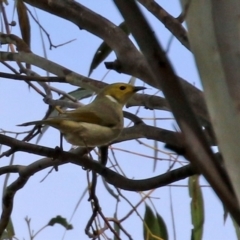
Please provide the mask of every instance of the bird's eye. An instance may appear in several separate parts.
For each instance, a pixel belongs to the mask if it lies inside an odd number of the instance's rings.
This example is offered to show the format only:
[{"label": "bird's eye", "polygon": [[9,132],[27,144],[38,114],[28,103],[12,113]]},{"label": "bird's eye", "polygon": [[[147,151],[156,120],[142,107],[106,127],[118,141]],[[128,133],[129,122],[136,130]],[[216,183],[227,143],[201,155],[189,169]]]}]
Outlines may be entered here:
[{"label": "bird's eye", "polygon": [[126,88],[126,86],[120,86],[120,90],[125,90]]}]

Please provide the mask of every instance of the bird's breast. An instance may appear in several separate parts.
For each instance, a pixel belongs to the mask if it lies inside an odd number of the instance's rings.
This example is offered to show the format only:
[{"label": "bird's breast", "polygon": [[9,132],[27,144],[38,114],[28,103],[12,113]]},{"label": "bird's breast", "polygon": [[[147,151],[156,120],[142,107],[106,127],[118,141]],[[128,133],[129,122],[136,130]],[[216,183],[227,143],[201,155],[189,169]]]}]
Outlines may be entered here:
[{"label": "bird's breast", "polygon": [[71,129],[66,129],[61,131],[68,142],[74,145],[80,146],[91,147],[107,145],[117,138],[120,134],[122,130],[122,125],[111,127],[102,126],[97,124],[86,123],[82,122],[71,122]]}]

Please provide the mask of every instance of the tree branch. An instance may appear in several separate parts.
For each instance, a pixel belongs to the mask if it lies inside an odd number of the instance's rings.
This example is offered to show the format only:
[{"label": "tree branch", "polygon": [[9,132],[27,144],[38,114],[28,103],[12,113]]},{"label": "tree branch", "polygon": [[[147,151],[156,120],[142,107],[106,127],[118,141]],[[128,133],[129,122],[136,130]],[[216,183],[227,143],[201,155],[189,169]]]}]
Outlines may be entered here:
[{"label": "tree branch", "polygon": [[[6,145],[12,148],[14,148],[15,152],[20,151],[35,154],[46,157],[46,158],[39,160],[27,166],[21,166],[21,171],[18,172],[21,177],[29,177],[42,170],[49,167],[62,165],[69,163],[73,163],[82,167],[88,169],[92,170],[104,177],[107,182],[115,186],[126,190],[133,191],[142,191],[147,190],[165,185],[179,180],[189,176],[189,174],[194,174],[198,172],[191,167],[193,166],[186,166],[159,176],[152,178],[140,180],[134,180],[128,179],[109,169],[105,167],[97,161],[92,160],[82,153],[82,149],[79,148],[76,153],[61,151],[60,152],[55,149],[50,148],[36,145],[17,140],[4,135],[0,134],[0,144]],[[19,168],[19,165],[14,167]],[[87,152],[84,150],[84,154]]]},{"label": "tree branch", "polygon": [[6,145],[12,148],[16,151],[22,151],[48,157],[34,162],[27,166],[10,166],[4,167],[4,172],[0,167],[0,172],[4,173],[7,172],[19,172],[20,177],[9,186],[8,186],[5,194],[3,198],[3,210],[0,221],[0,236],[1,236],[8,223],[12,210],[14,197],[17,191],[23,187],[31,176],[40,171],[48,167],[57,166],[69,163],[75,164],[85,168],[86,169],[90,169],[104,177],[107,182],[119,188],[131,191],[143,191],[164,186],[173,182],[180,180],[197,173],[197,170],[192,167],[192,165],[188,165],[155,177],[141,180],[134,180],[126,178],[107,168],[96,161],[92,160],[84,155],[83,157],[83,152],[78,153],[66,152],[62,151],[60,152],[53,149],[24,142],[0,134],[0,144]]},{"label": "tree branch", "polygon": [[152,0],[138,0],[138,2],[139,2],[150,12],[159,20],[163,23],[166,28],[189,50],[190,50],[190,45],[188,39],[187,33],[183,26],[181,24],[179,20],[175,18],[160,6],[156,1]]},{"label": "tree branch", "polygon": [[63,77],[44,77],[32,76],[20,75],[12,74],[1,72],[0,73],[0,77],[9,79],[14,80],[20,80],[29,81],[46,82],[55,82],[66,83],[66,79]]},{"label": "tree branch", "polygon": [[[159,85],[154,80],[146,60],[133,44],[126,34],[118,27],[105,18],[85,7],[76,1],[68,0],[53,0],[49,2],[48,0],[23,0],[28,4],[65,19],[77,25],[80,29],[84,29],[93,34],[103,39],[113,50],[117,56],[118,72],[122,72],[134,76],[159,89]],[[198,112],[207,125],[209,125],[209,119],[207,110],[202,92],[181,78],[179,78],[186,94],[188,95],[189,100],[196,112]]]}]

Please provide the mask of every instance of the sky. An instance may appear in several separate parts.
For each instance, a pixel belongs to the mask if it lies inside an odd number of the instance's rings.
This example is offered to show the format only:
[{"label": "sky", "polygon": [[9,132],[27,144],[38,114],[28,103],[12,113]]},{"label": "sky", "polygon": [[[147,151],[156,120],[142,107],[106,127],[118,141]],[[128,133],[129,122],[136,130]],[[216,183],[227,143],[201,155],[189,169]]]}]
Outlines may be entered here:
[{"label": "sky", "polygon": [[[87,187],[86,176],[86,171],[74,165],[68,164],[60,167],[58,172],[53,171],[43,182],[42,180],[48,173],[50,168],[33,175],[24,188],[17,192],[13,210],[12,217],[17,239],[29,239],[27,225],[25,220],[26,216],[31,219],[31,228],[36,232],[53,217],[60,215],[69,220],[79,200]],[[59,44],[74,39],[72,43],[48,51],[48,39],[44,36],[48,59],[83,75],[87,76],[90,64],[95,52],[102,40],[86,31],[80,30],[71,23],[28,6],[31,11],[37,15],[42,26],[48,31],[54,44]],[[47,109],[41,96],[37,95],[33,90],[29,90],[25,82],[0,79],[0,106],[1,112],[0,119],[0,129],[15,131],[24,131],[15,125],[42,118]],[[187,180],[175,183],[176,187],[165,187],[155,190],[151,196],[158,213],[162,216],[168,226],[169,239],[173,239],[173,220],[171,216],[171,206],[173,210],[177,240],[190,239],[191,228],[190,201],[187,185]],[[115,150],[116,157],[123,170],[128,178],[141,179],[151,177],[165,172],[170,164],[165,153],[158,153],[164,159],[158,162],[156,171],[153,172],[153,160],[139,155],[141,154],[153,156],[153,150],[135,141],[127,142],[113,145],[112,148],[125,149],[139,154],[131,154],[119,150]],[[223,218],[223,206],[210,187],[203,187],[205,210],[204,240],[221,239],[237,239],[229,217],[224,225]],[[175,38],[171,44],[168,56],[177,74],[201,89],[201,84],[192,54],[181,45]],[[85,194],[79,205],[71,222],[75,226],[73,230],[67,231],[64,240],[87,239],[84,230],[86,223],[90,216],[90,205]],[[80,3],[110,20],[118,26],[123,20],[112,1],[100,0],[96,1],[82,0]],[[131,76],[106,70],[103,63],[93,73],[91,77],[108,83],[119,82],[128,82]],[[101,179],[99,178],[97,191],[102,209],[106,216],[113,217],[116,202],[106,191]],[[144,11],[148,18],[164,49],[166,49],[171,35],[161,23]],[[123,224],[129,231],[133,239],[142,239],[142,223],[138,216],[135,214]],[[60,226],[45,228],[35,239],[62,239],[65,230]],[[39,29],[36,24],[32,22],[32,44],[31,48],[34,53],[43,56],[43,49]],[[49,129],[38,144],[54,148],[59,142],[59,133],[53,129]],[[14,164],[27,165],[41,158],[36,155],[22,153],[15,153],[14,158]],[[162,0],[157,2],[174,16],[178,16],[181,10],[179,2],[175,0],[168,1]],[[121,191],[136,205],[141,199],[141,193]],[[123,199],[119,205],[119,217],[125,216],[131,208]],[[157,125],[163,128],[172,129],[176,126],[172,120],[159,120]],[[9,0],[9,4],[6,8],[8,16],[17,21],[16,12],[13,11],[13,1]],[[60,84],[51,84],[67,92],[74,90],[74,86]],[[139,115],[144,118],[152,118],[152,111],[141,109]],[[156,111],[157,118],[171,117],[171,114],[161,111]],[[0,162],[1,167],[9,164],[10,158],[4,157]],[[45,77],[45,72],[33,66],[33,70]],[[149,86],[145,93],[155,94],[156,90]],[[137,209],[142,216],[144,212],[144,203]],[[153,146],[153,142],[145,139],[139,139],[144,143]],[[8,180],[9,184],[17,178],[13,173]],[[11,32],[17,35],[21,36],[16,26]],[[115,55],[111,54],[106,61],[115,60]],[[68,143],[64,142],[64,149],[67,150],[71,147]],[[1,46],[0,51],[7,51],[6,46]],[[143,120],[148,124],[153,124],[153,120]],[[201,184],[207,185],[206,181],[201,177]],[[4,176],[1,176],[0,181],[2,187],[4,180]],[[7,70],[0,64],[0,72]],[[136,85],[142,85],[141,81],[137,80]],[[137,111],[133,107],[127,111]],[[89,103],[89,99],[83,102]],[[8,148],[2,148],[3,152]],[[2,32],[2,21],[0,26]],[[123,235],[122,239],[127,239]]]}]

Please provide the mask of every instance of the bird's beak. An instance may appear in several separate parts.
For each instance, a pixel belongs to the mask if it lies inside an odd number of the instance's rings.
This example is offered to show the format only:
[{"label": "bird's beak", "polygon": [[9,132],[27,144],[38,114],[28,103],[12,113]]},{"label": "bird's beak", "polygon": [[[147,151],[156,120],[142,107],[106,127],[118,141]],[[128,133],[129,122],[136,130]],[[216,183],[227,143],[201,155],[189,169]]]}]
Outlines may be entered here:
[{"label": "bird's beak", "polygon": [[135,92],[146,89],[146,87],[138,86],[134,86],[134,92]]}]

